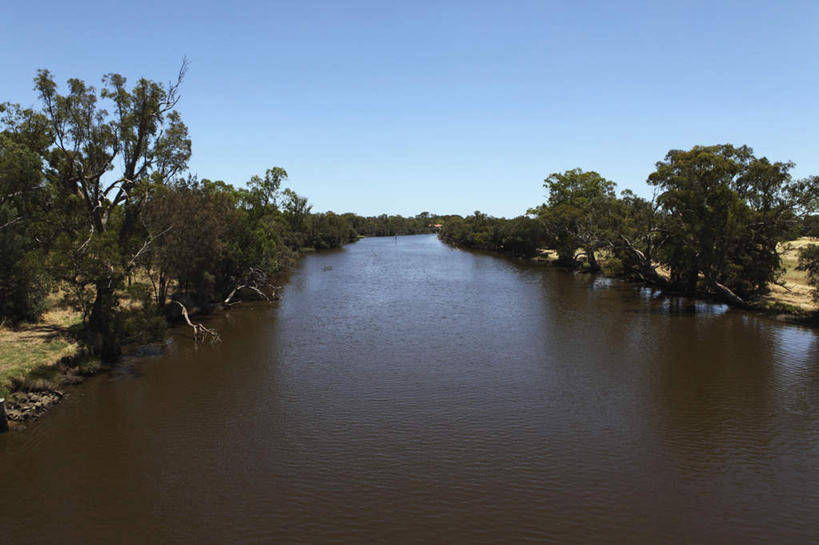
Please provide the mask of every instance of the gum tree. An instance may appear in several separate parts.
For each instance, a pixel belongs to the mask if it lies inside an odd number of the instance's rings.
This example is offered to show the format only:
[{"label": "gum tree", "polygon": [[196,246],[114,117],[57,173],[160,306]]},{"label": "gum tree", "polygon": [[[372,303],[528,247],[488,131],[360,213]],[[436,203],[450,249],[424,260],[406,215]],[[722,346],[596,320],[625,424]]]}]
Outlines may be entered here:
[{"label": "gum tree", "polygon": [[771,162],[766,158],[756,158],[751,147],[726,145],[696,146],[689,150],[670,150],[647,180],[660,191],[657,201],[663,214],[662,228],[667,236],[660,258],[671,270],[671,281],[680,290],[692,294],[702,287],[732,302],[742,304],[747,297],[764,292],[770,282],[776,281],[782,270],[777,244],[786,238],[796,217],[794,210],[803,193],[799,183],[792,180],[789,172],[794,164],[787,162]]},{"label": "gum tree", "polygon": [[[544,180],[544,187],[549,190],[548,203],[530,212],[536,214],[542,222],[558,253],[559,261],[567,265],[574,265],[580,255],[585,255],[591,269],[599,270],[596,254],[602,247],[607,246],[616,222],[617,208],[617,201],[615,193],[615,183],[606,179],[594,171],[584,171],[578,168],[560,173],[552,173]],[[578,254],[578,248],[583,251]]]},{"label": "gum tree", "polygon": [[60,208],[60,235],[51,256],[55,271],[73,286],[74,300],[83,311],[89,348],[107,361],[116,358],[120,351],[116,310],[118,305],[117,291],[143,251],[152,243],[153,233],[147,232],[140,218],[152,185],[165,183],[184,169],[191,152],[186,128],[175,109],[186,67],[184,62],[174,83],[162,84],[142,78],[129,88],[126,78],[116,73],[103,76],[103,87],[100,91],[78,79],[68,79],[66,92],[61,93],[50,72],[41,69],[34,81],[53,142],[46,155],[48,165],[46,173]]}]

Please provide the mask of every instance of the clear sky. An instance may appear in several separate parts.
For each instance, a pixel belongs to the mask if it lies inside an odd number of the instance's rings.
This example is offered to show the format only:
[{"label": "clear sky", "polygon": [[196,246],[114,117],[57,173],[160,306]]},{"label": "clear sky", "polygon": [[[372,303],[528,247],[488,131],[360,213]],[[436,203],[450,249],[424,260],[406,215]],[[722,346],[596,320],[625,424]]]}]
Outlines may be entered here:
[{"label": "clear sky", "polygon": [[73,76],[96,84],[108,72],[165,81],[172,79],[184,55],[192,61],[179,108],[193,140],[191,172],[238,185],[275,164],[287,169],[291,188],[309,197],[316,211],[415,214],[422,211],[467,214],[477,209],[496,216],[516,216],[545,199],[541,181],[550,173],[577,167],[595,171],[647,197],[646,177],[668,150],[717,143],[747,144],[772,160],[794,160],[796,177],[819,174],[819,2],[683,2],[520,2],[516,1],[228,2],[41,2],[6,0],[0,12],[0,100],[34,105],[33,79],[37,68],[49,68],[60,83]]}]

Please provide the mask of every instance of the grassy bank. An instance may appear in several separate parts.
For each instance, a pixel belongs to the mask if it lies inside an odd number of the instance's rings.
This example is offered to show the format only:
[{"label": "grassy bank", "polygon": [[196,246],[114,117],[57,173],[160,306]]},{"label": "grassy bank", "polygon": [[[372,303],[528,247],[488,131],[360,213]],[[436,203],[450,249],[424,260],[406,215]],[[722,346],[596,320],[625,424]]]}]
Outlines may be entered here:
[{"label": "grassy bank", "polygon": [[75,357],[79,349],[71,330],[80,323],[80,316],[72,311],[59,308],[51,308],[43,316],[40,322],[32,324],[22,324],[14,328],[4,326],[0,327],[0,397],[7,397],[13,390],[46,390],[56,388],[60,383],[61,372],[54,365],[67,357]]}]

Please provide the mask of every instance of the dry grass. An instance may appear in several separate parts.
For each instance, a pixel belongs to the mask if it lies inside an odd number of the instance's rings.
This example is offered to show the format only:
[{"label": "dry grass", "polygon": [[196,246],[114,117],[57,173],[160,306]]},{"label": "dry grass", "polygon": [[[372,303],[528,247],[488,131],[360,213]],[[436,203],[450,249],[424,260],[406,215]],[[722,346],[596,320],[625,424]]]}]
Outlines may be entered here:
[{"label": "dry grass", "polygon": [[535,261],[542,262],[556,262],[558,259],[558,254],[555,250],[547,249],[537,249],[538,255],[533,258]]},{"label": "dry grass", "polygon": [[800,249],[812,244],[819,244],[819,238],[804,237],[786,243],[779,246],[785,272],[779,283],[784,285],[772,285],[770,293],[762,299],[767,303],[781,303],[801,308],[806,311],[819,311],[819,302],[813,299],[813,288],[808,284],[806,271],[795,270],[798,264],[798,254]]},{"label": "dry grass", "polygon": [[[23,324],[15,328],[0,326],[0,397],[5,397],[14,389],[32,390],[56,388],[61,378],[59,370],[53,366],[63,358],[77,354],[79,347],[68,331],[81,322],[81,314],[62,305],[65,295],[64,290],[57,290],[48,297],[46,304],[49,309],[43,315],[41,320],[34,324]],[[121,306],[125,309],[135,308],[140,302],[130,297],[127,290],[123,290],[119,293]],[[79,371],[83,374],[93,374],[99,367],[99,362],[94,360],[80,362]],[[134,284],[141,284],[145,290],[151,290],[150,277],[142,271],[134,279]]]}]

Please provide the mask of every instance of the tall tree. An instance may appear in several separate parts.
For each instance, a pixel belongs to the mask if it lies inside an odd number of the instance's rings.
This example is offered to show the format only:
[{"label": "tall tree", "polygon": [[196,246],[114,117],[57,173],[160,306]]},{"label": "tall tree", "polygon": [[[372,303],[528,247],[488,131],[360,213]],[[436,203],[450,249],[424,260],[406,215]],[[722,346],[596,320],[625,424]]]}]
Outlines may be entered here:
[{"label": "tall tree", "polygon": [[139,253],[151,243],[151,233],[146,233],[140,219],[151,185],[169,180],[185,168],[191,151],[187,130],[175,108],[187,65],[183,62],[176,81],[165,85],[142,78],[129,90],[125,77],[118,74],[105,75],[101,92],[77,79],[68,79],[66,94],[61,94],[49,71],[41,69],[34,81],[54,143],[47,155],[49,167],[47,172],[62,204],[62,235],[55,260],[63,278],[78,287],[77,298],[86,318],[87,342],[91,349],[105,359],[115,359],[120,351],[116,310],[118,299],[116,291],[135,264]]},{"label": "tall tree", "polygon": [[671,269],[672,282],[687,293],[696,293],[701,277],[705,288],[736,302],[742,302],[743,298],[766,290],[769,283],[776,280],[782,268],[776,245],[786,236],[800,190],[789,174],[792,163],[772,162],[754,156],[752,149],[746,146],[737,147],[726,145],[696,146],[690,150],[670,150],[647,180],[661,191],[658,201],[664,214],[663,227],[668,236],[663,251],[662,259]]}]

